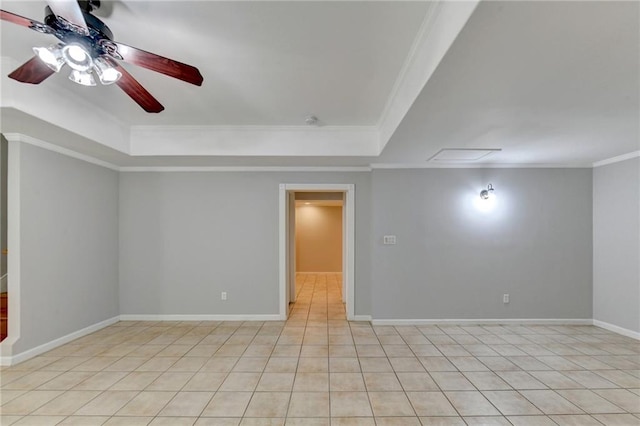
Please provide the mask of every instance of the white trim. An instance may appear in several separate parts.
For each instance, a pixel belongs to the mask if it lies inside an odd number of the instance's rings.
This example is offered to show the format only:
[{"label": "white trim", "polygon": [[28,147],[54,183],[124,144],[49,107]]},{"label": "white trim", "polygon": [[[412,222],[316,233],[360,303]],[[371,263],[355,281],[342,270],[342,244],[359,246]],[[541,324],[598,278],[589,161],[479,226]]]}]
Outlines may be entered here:
[{"label": "white trim", "polygon": [[296,271],[296,274],[305,274],[309,275],[316,274],[314,275],[331,274],[340,274],[343,272],[341,271],[332,271],[314,272],[302,272]]},{"label": "white trim", "polygon": [[352,321],[366,321],[371,322],[372,320],[372,319],[371,315],[354,315]]},{"label": "white trim", "polygon": [[[21,323],[21,241],[20,237],[21,231],[21,214],[20,210],[21,200],[20,180],[21,174],[21,144],[9,141],[8,148],[7,193],[7,247],[10,248],[7,257],[7,266],[8,276],[7,291],[12,294],[8,299],[8,324],[7,337],[0,344],[0,354],[13,354],[13,345],[20,339]],[[0,360],[0,365],[4,365]]]},{"label": "white trim", "polygon": [[347,220],[345,224],[346,242],[346,264],[344,265],[343,276],[346,281],[346,306],[347,320],[352,320],[355,316],[355,230],[355,185],[349,184],[345,195],[346,213]]},{"label": "white trim", "polygon": [[490,169],[513,168],[521,169],[532,168],[592,168],[591,163],[572,163],[568,164],[538,163],[506,163],[500,164],[496,163],[486,164],[470,164],[466,162],[464,163],[374,163],[370,164],[370,169],[431,169],[446,168],[479,169]]},{"label": "white trim", "polygon": [[376,126],[360,127],[349,126],[319,127],[302,126],[286,127],[267,127],[253,126],[241,127],[195,126],[153,127],[132,127],[130,134],[130,153],[133,157],[140,156],[251,156],[303,156],[307,157],[322,156],[375,156],[379,154],[378,146],[379,136]]},{"label": "white trim", "polygon": [[[389,96],[385,104],[379,120],[378,126],[379,130],[387,120],[393,109],[399,109],[404,100],[400,98],[400,89],[407,85],[409,79],[408,75],[410,70],[415,67],[420,46],[428,35],[431,25],[432,20],[436,18],[441,5],[436,2],[430,3],[421,24],[411,45],[409,51],[400,71],[397,76]],[[386,143],[381,141],[380,151],[381,153]],[[418,82],[419,91],[416,94],[416,98],[424,86],[420,87]]]},{"label": "white trim", "polygon": [[287,224],[288,210],[287,206],[288,202],[287,192],[285,184],[280,184],[279,187],[279,271],[279,313],[281,320],[286,320],[288,316],[287,279],[287,243]]},{"label": "white trim", "polygon": [[124,314],[119,317],[119,321],[279,321],[282,319],[280,315],[276,314],[190,314]]},{"label": "white trim", "polygon": [[[128,152],[128,133],[129,125],[118,118],[100,102],[96,102],[93,96],[87,96],[80,91],[70,90],[67,85],[47,82],[36,87],[28,84],[15,84],[3,79],[2,84],[2,99],[0,106],[12,108],[25,115],[21,117],[10,114],[10,120],[17,119],[21,124],[20,128],[27,132],[33,127],[43,129],[43,137],[53,136],[57,140],[61,142],[68,138],[76,139],[78,137],[95,142],[106,147],[123,153]],[[15,59],[3,55],[0,60],[0,64],[5,75],[20,65]],[[40,121],[47,125],[42,126],[36,121]]]},{"label": "white trim", "polygon": [[326,192],[344,192],[346,200],[344,208],[346,215],[344,242],[345,246],[346,264],[342,273],[346,284],[346,300],[347,320],[353,320],[355,314],[354,310],[355,304],[355,218],[355,185],[351,184],[279,184],[279,285],[280,315],[282,319],[287,319],[287,252],[286,248],[287,242],[287,191]]},{"label": "white trim", "polygon": [[47,142],[41,140],[24,134],[16,133],[6,133],[5,136],[8,141],[13,142],[21,142],[64,155],[73,158],[116,171],[120,171],[120,167],[110,163],[85,154]]},{"label": "white trim", "polygon": [[477,325],[488,324],[498,324],[513,325],[518,324],[537,325],[593,325],[593,319],[372,319],[372,325],[389,325],[393,326],[412,325],[436,325],[441,324],[462,325],[479,324]]},{"label": "white trim", "polygon": [[378,154],[382,151],[433,74],[449,49],[472,15],[480,0],[462,2],[452,1],[437,1],[428,11],[410,49],[410,52],[394,86],[390,97],[384,109],[379,122],[379,147]]},{"label": "white trim", "polygon": [[283,185],[284,185],[284,189],[288,191],[320,192],[345,192],[352,189],[352,184],[281,184],[281,189]]},{"label": "white trim", "polygon": [[420,169],[443,168],[483,169],[518,168],[593,168],[624,161],[634,158],[640,157],[640,150],[592,163],[526,163],[476,164],[462,163],[372,163],[367,166],[123,166],[119,166],[79,152],[66,148],[20,133],[4,133],[6,139],[11,142],[19,142],[31,145],[119,172],[369,172],[376,169]]},{"label": "white trim", "polygon": [[613,324],[598,320],[594,319],[593,321],[593,325],[616,333],[621,335],[635,339],[640,341],[640,332],[633,331]]},{"label": "white trim", "polygon": [[592,166],[594,168],[606,165],[624,161],[628,160],[633,158],[640,157],[640,150],[636,151],[621,155],[607,159],[598,161],[593,163]]},{"label": "white trim", "polygon": [[315,126],[303,125],[225,125],[134,125],[130,127],[131,133],[140,132],[154,132],[156,131],[165,133],[172,132],[227,132],[231,131],[244,132],[250,132],[254,131],[275,133],[284,132],[297,132],[301,133],[314,132],[318,133],[331,132],[370,132],[376,130],[376,126],[368,126],[346,125],[342,126],[336,125]]},{"label": "white trim", "polygon": [[176,167],[166,166],[152,167],[141,166],[137,167],[119,167],[120,172],[368,172],[372,169],[367,166],[360,166],[346,167],[338,166],[334,167],[330,166],[324,167],[306,166],[302,167],[290,166],[229,166],[194,166]]},{"label": "white trim", "polygon": [[0,365],[4,366],[11,365],[24,361],[51,350],[62,345],[84,336],[90,334],[115,323],[119,321],[119,315],[89,326],[56,339],[28,350],[12,356],[0,356]]}]

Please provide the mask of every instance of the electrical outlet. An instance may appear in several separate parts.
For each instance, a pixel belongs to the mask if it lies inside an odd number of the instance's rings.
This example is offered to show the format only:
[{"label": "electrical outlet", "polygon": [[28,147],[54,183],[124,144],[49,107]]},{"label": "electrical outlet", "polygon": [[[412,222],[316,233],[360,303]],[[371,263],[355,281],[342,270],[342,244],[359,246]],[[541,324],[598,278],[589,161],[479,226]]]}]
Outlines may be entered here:
[{"label": "electrical outlet", "polygon": [[510,299],[509,294],[503,294],[503,303],[506,304],[510,302]]},{"label": "electrical outlet", "polygon": [[221,292],[221,300],[226,301],[227,299],[227,292]]},{"label": "electrical outlet", "polygon": [[386,245],[395,245],[396,243],[396,236],[394,235],[387,235],[383,236],[383,244]]}]

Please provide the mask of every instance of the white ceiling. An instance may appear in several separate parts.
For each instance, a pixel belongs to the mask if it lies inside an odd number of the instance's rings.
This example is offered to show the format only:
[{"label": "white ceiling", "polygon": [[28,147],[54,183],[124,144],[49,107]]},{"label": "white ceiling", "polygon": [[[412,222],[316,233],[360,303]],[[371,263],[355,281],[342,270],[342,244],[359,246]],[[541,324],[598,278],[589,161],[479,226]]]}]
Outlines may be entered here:
[{"label": "white ceiling", "polygon": [[[500,152],[485,157],[480,163],[582,165],[639,150],[640,3],[634,2],[461,2],[337,1],[325,2],[289,1],[120,1],[109,5],[110,16],[102,18],[121,42],[197,66],[205,77],[200,88],[133,66],[126,67],[167,109],[158,115],[145,113],[115,86],[86,88],[75,85],[59,74],[36,86],[22,85],[5,77],[8,72],[31,57],[31,47],[56,40],[8,23],[1,23],[2,84],[0,91],[3,133],[22,133],[123,166],[359,166],[377,163],[429,166],[426,160],[442,148],[502,148]],[[44,1],[2,1],[1,8],[42,21]],[[322,125],[314,129],[303,124],[308,114],[318,115]]]},{"label": "white ceiling", "polygon": [[[112,30],[115,40],[196,66],[204,76],[204,86],[196,87],[135,66],[125,66],[167,109],[161,114],[147,114],[115,87],[91,88],[91,96],[98,96],[103,109],[129,125],[249,125],[282,126],[303,125],[306,116],[313,114],[329,125],[376,125],[429,5],[422,2],[260,2],[176,1],[124,1],[116,4],[110,16],[102,19]],[[32,56],[31,46],[56,41],[54,36],[44,36],[8,23],[2,30],[2,54],[24,62]],[[2,1],[2,9],[42,21],[45,1]],[[65,74],[56,76],[56,83],[65,84],[78,95],[87,96],[87,88],[69,85]]]},{"label": "white ceiling", "polygon": [[425,161],[443,148],[502,148],[501,152],[484,157],[479,163],[587,164],[640,149],[640,2],[506,2],[488,1],[480,4],[423,90],[377,162],[384,163],[405,163],[410,157],[416,162]]}]

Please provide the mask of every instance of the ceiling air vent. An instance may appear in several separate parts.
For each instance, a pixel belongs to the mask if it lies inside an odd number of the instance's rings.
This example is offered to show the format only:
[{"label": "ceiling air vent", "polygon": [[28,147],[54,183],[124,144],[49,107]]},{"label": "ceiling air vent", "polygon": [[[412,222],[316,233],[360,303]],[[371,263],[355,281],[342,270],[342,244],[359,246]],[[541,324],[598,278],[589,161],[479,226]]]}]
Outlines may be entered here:
[{"label": "ceiling air vent", "polygon": [[426,161],[439,162],[471,162],[479,160],[495,152],[501,151],[501,149],[485,149],[463,148],[446,148],[439,151]]}]

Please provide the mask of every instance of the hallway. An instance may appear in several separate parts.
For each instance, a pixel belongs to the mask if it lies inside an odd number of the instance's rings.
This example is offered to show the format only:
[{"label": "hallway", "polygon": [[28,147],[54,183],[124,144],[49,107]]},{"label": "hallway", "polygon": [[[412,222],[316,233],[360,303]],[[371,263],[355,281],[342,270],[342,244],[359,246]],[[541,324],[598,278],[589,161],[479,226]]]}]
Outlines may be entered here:
[{"label": "hallway", "polygon": [[304,320],[310,324],[327,324],[329,320],[336,322],[346,320],[345,307],[342,301],[342,273],[296,273],[296,302],[290,305],[290,313],[288,323],[302,323]]}]

